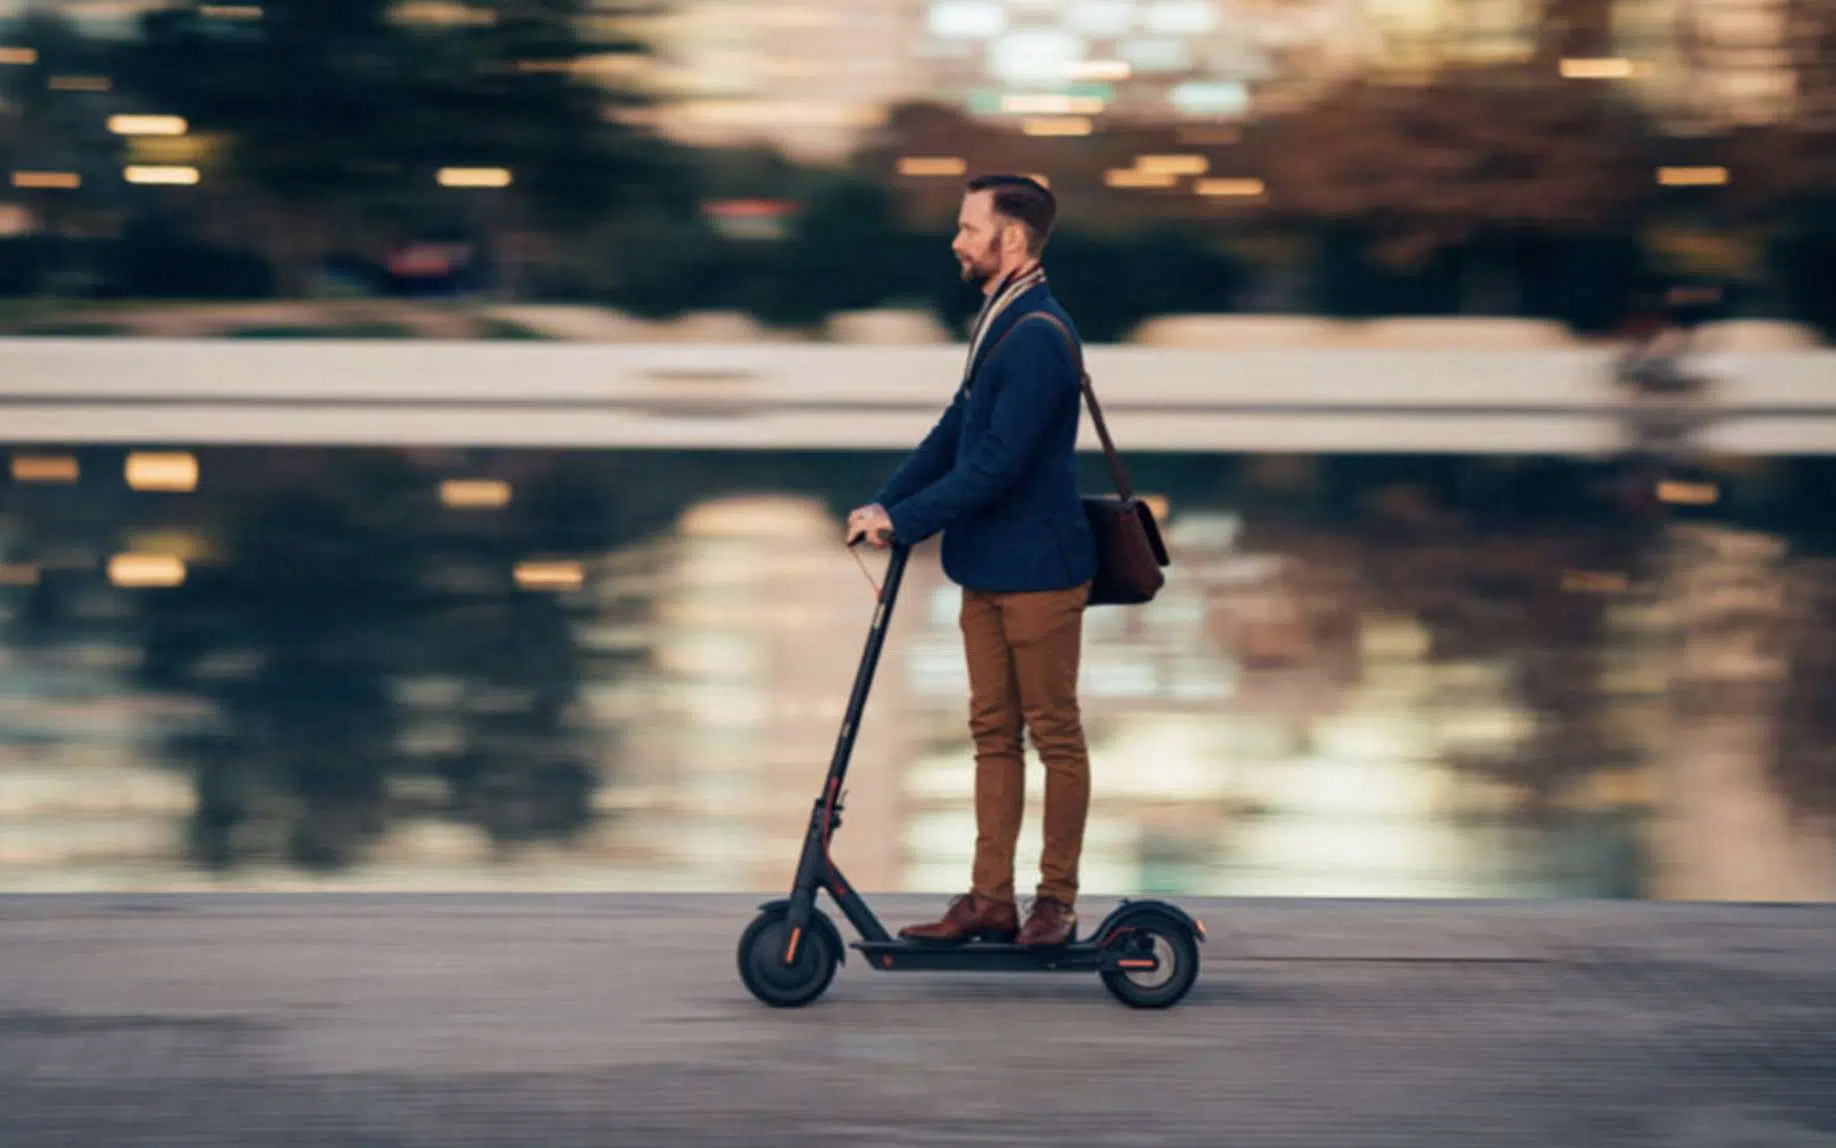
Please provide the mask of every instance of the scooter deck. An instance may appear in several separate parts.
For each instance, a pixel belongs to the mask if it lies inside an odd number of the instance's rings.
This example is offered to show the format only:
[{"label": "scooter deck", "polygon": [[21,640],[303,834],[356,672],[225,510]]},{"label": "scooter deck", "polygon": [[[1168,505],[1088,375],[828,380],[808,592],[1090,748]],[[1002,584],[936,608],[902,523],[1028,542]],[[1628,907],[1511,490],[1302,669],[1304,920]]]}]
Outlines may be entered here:
[{"label": "scooter deck", "polygon": [[884,971],[1086,972],[1117,970],[1133,972],[1153,971],[1159,964],[1152,956],[1129,957],[1091,942],[1077,942],[1050,948],[1030,948],[1011,943],[976,941],[952,944],[893,940],[881,942],[853,942],[850,947],[862,953],[872,967]]}]

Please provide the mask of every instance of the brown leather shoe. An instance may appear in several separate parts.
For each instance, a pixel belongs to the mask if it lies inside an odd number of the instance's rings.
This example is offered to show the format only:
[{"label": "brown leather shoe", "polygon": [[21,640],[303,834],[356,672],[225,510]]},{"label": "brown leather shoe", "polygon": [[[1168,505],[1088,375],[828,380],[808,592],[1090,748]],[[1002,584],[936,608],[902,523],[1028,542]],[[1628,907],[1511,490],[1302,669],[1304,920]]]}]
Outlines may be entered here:
[{"label": "brown leather shoe", "polygon": [[902,939],[915,941],[953,943],[976,939],[1006,943],[1013,940],[1019,925],[1017,908],[1011,903],[999,902],[968,893],[954,898],[942,918],[936,921],[907,927],[900,930],[898,936]]},{"label": "brown leather shoe", "polygon": [[1072,907],[1052,898],[1040,897],[1033,904],[1024,927],[1017,936],[1016,943],[1026,947],[1055,947],[1069,943],[1075,930],[1076,916]]}]

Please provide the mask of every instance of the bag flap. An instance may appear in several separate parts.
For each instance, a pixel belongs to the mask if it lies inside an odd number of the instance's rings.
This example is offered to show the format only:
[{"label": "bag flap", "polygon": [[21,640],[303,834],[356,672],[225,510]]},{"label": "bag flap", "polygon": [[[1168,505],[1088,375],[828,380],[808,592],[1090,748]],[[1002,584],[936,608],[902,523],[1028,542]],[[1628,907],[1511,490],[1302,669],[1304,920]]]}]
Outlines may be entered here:
[{"label": "bag flap", "polygon": [[1159,566],[1164,567],[1170,566],[1170,556],[1157,522],[1149,505],[1139,497],[1123,498],[1111,495],[1107,496],[1083,496],[1082,501],[1088,506],[1094,504],[1105,508],[1104,514],[1119,517],[1126,514],[1138,521]]}]

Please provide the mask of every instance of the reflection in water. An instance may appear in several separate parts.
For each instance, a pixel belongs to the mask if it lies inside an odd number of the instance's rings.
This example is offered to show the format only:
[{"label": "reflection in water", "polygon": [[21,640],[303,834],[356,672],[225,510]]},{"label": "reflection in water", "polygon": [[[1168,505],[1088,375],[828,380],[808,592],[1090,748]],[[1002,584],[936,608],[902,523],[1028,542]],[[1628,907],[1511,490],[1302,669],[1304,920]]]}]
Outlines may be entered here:
[{"label": "reflection in water", "polygon": [[[1831,837],[1776,784],[1775,768],[1791,760],[1774,754],[1780,741],[1802,743],[1803,732],[1782,733],[1787,684],[1826,660],[1808,648],[1828,646],[1828,613],[1817,627],[1818,599],[1794,596],[1792,583],[1822,569],[1791,570],[1781,540],[1750,532],[1702,528],[1676,531],[1665,576],[1676,621],[1667,666],[1679,705],[1657,754],[1665,764],[1657,824],[1657,895],[1709,899],[1828,899],[1833,875]],[[1825,678],[1822,707],[1828,709],[1829,695]],[[1817,581],[1802,586],[1815,596]]]},{"label": "reflection in water", "polygon": [[[467,462],[504,485],[478,507],[439,504],[451,457],[393,452],[274,451],[251,458],[202,452],[199,490],[152,500],[122,496],[106,471],[56,490],[17,481],[8,489],[0,561],[0,889],[267,887],[766,889],[783,887],[830,752],[872,608],[872,588],[839,542],[838,508],[886,459],[760,459],[750,481],[685,458],[562,458],[522,451]],[[1096,775],[1084,884],[1095,893],[1381,896],[1628,896],[1825,899],[1833,892],[1826,754],[1829,580],[1776,537],[1701,520],[1638,535],[1579,516],[1475,525],[1397,487],[1347,513],[1293,498],[1318,466],[1226,488],[1201,466],[1162,469],[1176,568],[1163,596],[1147,608],[1090,613],[1083,691]],[[974,834],[956,591],[938,571],[934,544],[915,554],[853,765],[837,857],[863,888],[945,891],[965,882]],[[112,585],[106,557],[124,550],[183,556],[181,586]],[[1037,860],[1043,773],[1031,761],[1022,866]]]}]

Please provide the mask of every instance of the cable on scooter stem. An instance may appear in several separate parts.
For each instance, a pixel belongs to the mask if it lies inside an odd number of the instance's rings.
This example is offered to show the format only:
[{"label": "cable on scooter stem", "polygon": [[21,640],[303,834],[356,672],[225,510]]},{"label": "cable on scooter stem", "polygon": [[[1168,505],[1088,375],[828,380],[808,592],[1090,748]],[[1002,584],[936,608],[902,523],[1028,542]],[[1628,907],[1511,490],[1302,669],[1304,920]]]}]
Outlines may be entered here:
[{"label": "cable on scooter stem", "polygon": [[866,540],[864,535],[852,539],[847,542],[847,547],[853,555],[863,574],[874,591],[876,601],[884,601],[884,592],[882,584],[875,581],[867,565],[861,557],[858,547]]},{"label": "cable on scooter stem", "polygon": [[[830,785],[824,793],[821,818],[823,859],[832,879],[839,879],[839,874],[830,855],[833,813],[838,801],[843,795],[837,792],[836,786]],[[860,554],[859,547],[867,539],[864,534],[847,540],[846,546],[857,562],[875,595],[876,602],[884,602],[884,585],[876,581]],[[882,538],[890,540],[887,535],[882,534]]]}]

